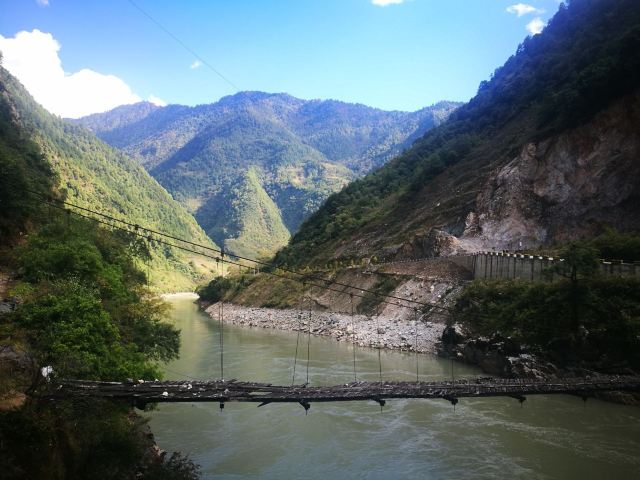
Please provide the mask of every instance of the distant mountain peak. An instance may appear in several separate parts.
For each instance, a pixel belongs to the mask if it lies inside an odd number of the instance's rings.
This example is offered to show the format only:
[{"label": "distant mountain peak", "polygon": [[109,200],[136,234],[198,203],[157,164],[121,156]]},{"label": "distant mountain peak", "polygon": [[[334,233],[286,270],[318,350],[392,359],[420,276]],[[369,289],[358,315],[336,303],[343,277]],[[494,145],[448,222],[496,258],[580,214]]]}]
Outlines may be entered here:
[{"label": "distant mountain peak", "polygon": [[91,129],[106,142],[121,149],[146,167],[156,179],[190,210],[212,238],[238,252],[266,255],[284,244],[282,232],[294,233],[303,220],[319,207],[325,198],[362,174],[381,165],[450,114],[457,105],[451,102],[414,112],[390,112],[335,100],[302,100],[285,93],[270,93],[258,91],[242,91],[222,98],[216,103],[194,107],[172,105],[162,108],[141,104],[120,107],[109,112],[80,119],[79,123]]}]

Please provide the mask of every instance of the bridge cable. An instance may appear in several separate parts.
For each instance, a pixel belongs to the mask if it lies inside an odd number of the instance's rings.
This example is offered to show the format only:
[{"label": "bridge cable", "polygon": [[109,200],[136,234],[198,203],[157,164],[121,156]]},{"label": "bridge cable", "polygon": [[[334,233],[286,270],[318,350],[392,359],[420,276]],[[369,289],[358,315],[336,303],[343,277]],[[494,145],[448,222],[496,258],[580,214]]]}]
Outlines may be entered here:
[{"label": "bridge cable", "polygon": [[146,259],[146,268],[147,272],[146,279],[146,285],[148,289],[150,286],[150,263],[152,248],[152,244],[150,240],[151,236],[147,241],[148,249],[148,255]]},{"label": "bridge cable", "polygon": [[357,382],[356,357],[356,335],[354,319],[354,311],[353,298],[353,294],[350,294],[351,321],[352,333],[353,337],[352,338],[353,362],[354,382]]},{"label": "bridge cable", "polygon": [[[22,189],[45,199],[43,203],[50,203],[53,207],[62,208],[58,205],[67,205],[92,214],[100,216],[114,222],[121,223],[129,227],[143,230],[152,234],[167,238],[200,248],[222,254],[223,250],[200,244],[178,237],[171,235],[133,223],[113,217],[107,214],[66,201],[56,199],[38,192],[27,189]],[[247,257],[237,255],[233,255],[234,258],[277,269],[296,275],[339,286],[372,294],[378,297],[389,298],[426,307],[431,307],[443,311],[450,311],[450,309],[436,304],[414,300],[388,294],[381,294],[372,290],[364,289],[333,280],[326,279],[322,277],[315,275],[310,276],[307,274],[271,263]],[[164,243],[175,248],[181,249],[205,256],[209,256],[208,255],[165,242]],[[106,222],[101,221],[99,222],[121,230],[131,232],[127,229]],[[75,214],[98,221],[97,219],[72,211]],[[239,263],[231,263],[238,266],[245,266]]]},{"label": "bridge cable", "polygon": [[[309,375],[310,353],[311,330],[312,308],[311,299],[309,295],[310,302],[309,300],[308,323],[308,329],[307,348],[307,352],[306,375],[306,382],[305,386],[309,384]],[[305,407],[305,411],[307,410]]]},{"label": "bridge cable", "polygon": [[381,353],[381,349],[380,326],[380,322],[379,324],[380,317],[379,302],[376,306],[376,317],[377,339],[378,355],[379,371],[379,375],[380,383],[382,383],[382,374]]},{"label": "bridge cable", "polygon": [[[147,235],[122,227],[115,225],[103,220],[71,210],[73,214],[84,218],[140,237],[147,238]],[[156,238],[153,240],[157,243],[212,259],[220,260],[219,258],[199,251]],[[415,301],[389,295],[383,295],[375,292],[376,296],[384,298],[396,298],[409,303],[416,303],[438,309],[442,311],[450,311],[450,308]],[[139,228],[146,231],[155,232],[155,231],[141,227],[136,224],[130,224],[99,213],[96,213],[100,216],[132,226],[134,229]],[[322,289],[339,293],[344,293],[344,290],[338,290],[325,285],[307,282],[311,285]],[[381,302],[403,308],[415,308],[404,304],[382,299]],[[369,290],[363,289],[348,285],[321,279],[323,281],[330,284],[343,285],[348,288],[361,290],[363,292],[369,292]],[[264,271],[269,275],[295,281],[301,280],[292,279],[284,275],[269,271]],[[53,207],[66,211],[67,209],[61,206],[46,201],[42,203],[48,204]],[[245,266],[239,263],[229,260],[224,261],[230,265]],[[366,296],[356,293],[350,293],[357,297],[363,298]],[[162,233],[155,233],[161,236],[176,238]],[[178,238],[177,240],[187,243],[192,244],[194,243]],[[208,250],[216,250],[209,247],[201,246],[199,247]],[[293,271],[283,269],[276,267],[286,272],[291,272]],[[92,211],[81,207],[77,207],[83,210]],[[56,202],[64,204],[68,202]],[[294,271],[298,275],[304,275]]]},{"label": "bridge cable", "polygon": [[[220,358],[221,378],[224,382],[224,318],[224,298],[222,295],[219,304],[220,333]],[[222,271],[221,276],[224,281],[224,250],[222,250],[221,257],[221,265]]]},{"label": "bridge cable", "polygon": [[298,325],[296,343],[294,358],[293,370],[292,379],[292,387],[295,383],[295,379],[297,360],[299,345],[300,335],[302,327],[302,314],[301,311],[298,315]]},{"label": "bridge cable", "polygon": [[455,386],[455,377],[454,373],[455,363],[453,355],[451,358],[451,374],[452,382]]},{"label": "bridge cable", "polygon": [[418,309],[415,309],[414,312],[415,317],[414,318],[415,340],[415,345],[414,347],[416,363],[416,383],[420,382],[419,381],[419,366],[418,343],[418,319],[419,313]]}]

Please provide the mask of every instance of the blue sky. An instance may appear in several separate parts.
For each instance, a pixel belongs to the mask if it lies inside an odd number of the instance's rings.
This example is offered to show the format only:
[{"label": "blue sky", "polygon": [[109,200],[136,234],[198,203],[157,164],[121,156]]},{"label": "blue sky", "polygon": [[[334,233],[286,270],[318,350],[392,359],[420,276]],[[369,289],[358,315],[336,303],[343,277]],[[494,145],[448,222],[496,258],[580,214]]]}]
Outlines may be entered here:
[{"label": "blue sky", "polygon": [[[466,101],[475,94],[478,84],[509,57],[530,31],[537,31],[558,9],[558,0],[531,0],[524,2],[493,0],[242,0],[180,1],[132,0],[242,90],[285,92],[301,98],[332,98],[386,109],[415,110],[443,99]],[[78,100],[77,110],[54,112],[71,116],[105,109],[108,100],[126,102],[140,98],[191,105],[211,102],[237,91],[205,65],[197,66],[196,59],[127,0],[96,1],[88,0],[0,0],[0,48],[14,55],[5,54],[5,67],[15,70],[37,99],[53,112],[82,94],[95,97],[91,84],[100,85],[104,104]],[[58,98],[44,101],[44,95],[55,96],[50,85],[36,79],[55,78],[40,66],[54,64],[53,54],[58,55],[65,77],[84,71],[65,87],[56,85]],[[6,43],[21,31],[32,33],[36,29],[50,36],[31,43],[25,33],[20,42]],[[44,59],[47,41],[60,47]],[[32,66],[24,65],[33,54]],[[392,2],[385,6],[374,4]]]}]

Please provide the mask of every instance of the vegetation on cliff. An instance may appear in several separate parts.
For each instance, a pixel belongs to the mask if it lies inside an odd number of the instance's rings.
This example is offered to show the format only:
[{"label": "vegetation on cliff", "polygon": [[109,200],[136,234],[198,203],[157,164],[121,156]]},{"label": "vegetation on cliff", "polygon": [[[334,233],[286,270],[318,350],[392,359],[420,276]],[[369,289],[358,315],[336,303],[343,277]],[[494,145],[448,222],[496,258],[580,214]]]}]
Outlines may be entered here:
[{"label": "vegetation on cliff", "polygon": [[176,358],[179,347],[179,331],[163,321],[167,306],[149,295],[146,275],[136,266],[150,255],[147,245],[136,236],[110,231],[82,218],[73,217],[43,203],[40,194],[60,201],[64,198],[58,187],[61,173],[50,165],[51,156],[41,152],[49,143],[34,141],[35,133],[26,129],[12,95],[3,87],[14,80],[1,70],[0,123],[0,204],[4,212],[0,224],[0,267],[4,279],[9,276],[8,292],[3,280],[0,316],[0,469],[6,479],[72,479],[197,478],[197,466],[181,455],[160,458],[152,452],[152,440],[146,432],[145,421],[132,413],[130,406],[110,401],[44,400],[37,395],[49,388],[51,378],[86,378],[103,380],[152,379],[160,376],[158,362]]},{"label": "vegetation on cliff", "polygon": [[[4,148],[1,180],[6,187],[1,194],[23,196],[28,201],[15,205],[13,215],[38,201],[26,188],[32,189],[35,177],[46,175],[44,168],[56,173],[55,188],[68,200],[82,207],[96,209],[113,216],[203,244],[214,245],[193,219],[146,171],[124,155],[105,144],[84,128],[68,123],[49,113],[36,103],[20,83],[0,66],[0,116],[4,120],[2,134],[7,140]],[[190,290],[210,272],[209,266],[196,267],[183,252],[165,248],[151,247],[150,266],[152,286],[160,291]],[[44,157],[46,166],[36,168],[34,156]],[[15,149],[26,153],[16,160]]]},{"label": "vegetation on cliff", "polygon": [[640,281],[634,278],[599,276],[597,260],[601,253],[587,242],[571,244],[561,255],[565,259],[561,266],[555,268],[555,277],[565,277],[553,282],[495,281],[477,281],[467,285],[455,304],[452,320],[462,323],[473,336],[490,336],[496,334],[510,338],[527,350],[551,359],[561,365],[581,365],[600,370],[621,371],[628,367],[640,368]]},{"label": "vegetation on cliff", "polygon": [[[11,266],[18,274],[10,293],[21,301],[15,311],[0,317],[0,345],[13,349],[18,344],[27,350],[28,366],[11,369],[11,375],[20,377],[29,397],[19,410],[0,412],[0,468],[7,478],[134,478],[139,471],[147,478],[194,478],[196,468],[186,459],[173,458],[173,466],[149,453],[152,445],[144,432],[146,428],[142,419],[130,414],[130,406],[94,398],[89,402],[70,399],[53,402],[39,399],[38,394],[47,390],[49,384],[40,374],[39,367],[52,366],[51,378],[84,378],[100,380],[153,379],[161,376],[158,362],[176,358],[179,347],[179,331],[163,321],[167,305],[147,295],[145,275],[136,268],[133,256],[146,253],[137,238],[113,234],[82,219],[54,218],[28,236],[28,240],[13,251]],[[151,475],[153,471],[175,476]]]}]

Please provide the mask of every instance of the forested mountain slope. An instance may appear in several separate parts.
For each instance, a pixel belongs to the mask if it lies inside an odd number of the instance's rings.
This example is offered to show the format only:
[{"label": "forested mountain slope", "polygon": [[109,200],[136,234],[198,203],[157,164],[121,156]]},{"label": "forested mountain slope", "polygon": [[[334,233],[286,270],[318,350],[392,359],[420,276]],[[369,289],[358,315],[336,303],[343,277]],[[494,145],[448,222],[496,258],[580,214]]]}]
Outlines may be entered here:
[{"label": "forested mountain slope", "polygon": [[477,94],[469,103],[457,109],[443,125],[426,133],[413,147],[388,164],[330,197],[320,210],[306,221],[287,247],[278,254],[276,261],[293,265],[324,262],[337,258],[397,258],[451,253],[456,251],[541,245],[593,234],[610,225],[623,231],[640,230],[640,95],[640,4],[633,0],[576,0],[562,6],[541,34],[526,39],[511,58],[480,86]]},{"label": "forested mountain slope", "polygon": [[[2,115],[14,118],[13,123],[6,123],[10,135],[15,135],[38,146],[50,168],[57,174],[56,188],[67,195],[68,200],[84,207],[95,208],[131,222],[146,226],[197,242],[214,246],[190,214],[167,193],[145,170],[123,154],[106,145],[85,128],[68,123],[49,113],[36,103],[20,83],[4,69],[0,67],[0,89],[3,98]],[[200,259],[196,261],[180,252],[156,246],[152,248],[152,259],[149,266],[151,282],[158,289],[164,290],[191,289],[211,271]],[[38,170],[24,172],[26,178],[37,174]]]},{"label": "forested mountain slope", "polygon": [[[146,103],[122,106],[108,112],[89,116],[79,120],[105,141],[136,159],[178,200],[184,204],[213,239],[232,252],[267,256],[286,243],[289,233],[295,232],[302,221],[315,211],[326,198],[354,179],[379,166],[411,144],[414,139],[446,118],[459,104],[443,102],[416,112],[388,112],[364,106],[334,101],[305,101],[283,94],[270,94],[259,92],[241,92],[213,104],[190,107],[175,105],[159,107]],[[273,205],[267,209],[245,208],[242,196],[248,192],[240,187],[251,170],[252,185],[267,195]],[[272,229],[252,228],[272,224]]]}]

